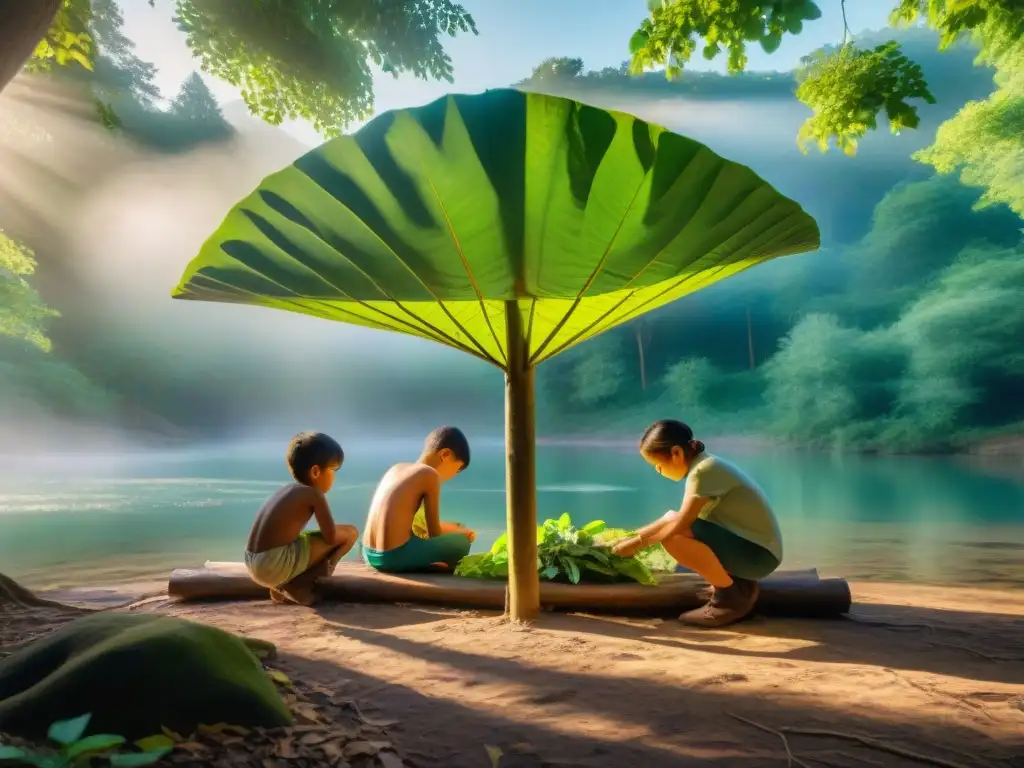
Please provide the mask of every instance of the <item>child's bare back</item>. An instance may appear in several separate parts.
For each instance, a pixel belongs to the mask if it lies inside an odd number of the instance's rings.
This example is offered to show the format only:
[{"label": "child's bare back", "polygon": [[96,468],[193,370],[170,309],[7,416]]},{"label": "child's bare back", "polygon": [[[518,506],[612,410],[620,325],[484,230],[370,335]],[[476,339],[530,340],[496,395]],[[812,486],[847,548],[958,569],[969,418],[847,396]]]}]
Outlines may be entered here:
[{"label": "child's bare back", "polygon": [[[412,535],[414,518],[421,505],[427,506],[430,496],[436,501],[439,497],[440,479],[436,470],[426,465],[417,463],[401,463],[390,468],[382,478],[372,499],[363,538],[364,546],[379,550],[395,549],[406,543]],[[430,521],[432,517],[437,521],[438,517],[427,512],[428,529],[432,536],[440,535],[440,530],[430,530]]]},{"label": "child's bare back", "polygon": [[[295,436],[289,446],[286,459],[295,481],[276,491],[259,509],[247,540],[245,561],[250,577],[257,583],[267,587],[275,600],[286,600],[307,604],[313,601],[312,586],[319,577],[330,574],[339,561],[357,541],[358,533],[353,526],[335,523],[325,495],[332,487],[335,475],[344,460],[343,451],[336,441],[323,433],[305,432]],[[319,531],[304,531],[311,518],[318,522]]]},{"label": "child's bare back", "polygon": [[[418,462],[396,464],[385,473],[378,485],[371,502],[363,537],[363,552],[365,561],[378,570],[396,572],[428,570],[440,563],[452,569],[468,552],[476,534],[454,523],[440,521],[440,493],[442,484],[462,471],[469,464],[469,447],[464,435],[455,427],[443,427],[431,433],[426,440],[423,451]],[[416,518],[422,508],[426,531],[416,531]]]},{"label": "child's bare back", "polygon": [[297,539],[311,519],[315,516],[322,519],[327,503],[324,493],[310,486],[299,483],[291,483],[284,486],[267,499],[258,511],[249,535],[246,548],[250,552],[259,553],[289,544]]}]

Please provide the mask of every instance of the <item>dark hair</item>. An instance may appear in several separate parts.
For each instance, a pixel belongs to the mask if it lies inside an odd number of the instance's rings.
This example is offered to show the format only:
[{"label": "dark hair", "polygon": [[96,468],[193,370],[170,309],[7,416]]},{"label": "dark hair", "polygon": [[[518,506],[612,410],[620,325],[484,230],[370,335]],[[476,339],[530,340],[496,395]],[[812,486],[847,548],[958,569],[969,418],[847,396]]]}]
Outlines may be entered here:
[{"label": "dark hair", "polygon": [[286,461],[295,480],[301,483],[308,484],[310,471],[314,466],[325,467],[336,462],[340,466],[344,459],[344,453],[339,443],[324,433],[306,431],[293,436],[286,453]]},{"label": "dark hair", "polygon": [[680,447],[688,461],[705,451],[705,446],[700,440],[695,440],[692,429],[685,423],[675,420],[660,420],[653,423],[644,433],[640,441],[640,451],[650,455],[663,456],[671,454],[673,447]]},{"label": "dark hair", "polygon": [[425,440],[423,450],[424,455],[440,452],[442,450],[447,449],[451,451],[454,458],[463,464],[462,470],[470,465],[470,450],[468,440],[461,430],[452,426],[443,426],[432,431]]}]

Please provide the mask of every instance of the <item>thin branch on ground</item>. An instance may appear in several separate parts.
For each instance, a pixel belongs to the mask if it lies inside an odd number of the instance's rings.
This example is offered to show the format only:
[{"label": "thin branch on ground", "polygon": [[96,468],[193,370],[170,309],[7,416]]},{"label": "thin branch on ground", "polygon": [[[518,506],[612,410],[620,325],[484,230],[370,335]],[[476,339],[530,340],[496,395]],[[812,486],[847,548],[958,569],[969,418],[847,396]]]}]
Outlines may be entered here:
[{"label": "thin branch on ground", "polygon": [[881,620],[873,620],[851,615],[848,619],[856,623],[888,629],[906,630],[911,629],[922,629],[931,632],[937,631],[933,625],[923,623],[906,623],[892,622]]},{"label": "thin branch on ground", "polygon": [[810,768],[810,766],[794,755],[790,747],[787,736],[782,731],[778,730],[729,712],[726,712],[727,715],[754,728],[773,735],[780,739],[785,749],[786,753],[788,766],[799,766],[802,768]]},{"label": "thin branch on ground", "polygon": [[878,739],[845,732],[821,729],[798,728],[785,726],[778,728],[779,732],[788,734],[832,738],[855,742],[867,747],[890,754],[941,768],[968,768],[968,766],[912,751]]},{"label": "thin branch on ground", "polygon": [[938,641],[931,641],[931,645],[941,646],[951,648],[962,650],[983,659],[996,662],[1020,662],[1024,661],[1024,657],[1018,656],[1006,656],[986,653],[964,645]]}]

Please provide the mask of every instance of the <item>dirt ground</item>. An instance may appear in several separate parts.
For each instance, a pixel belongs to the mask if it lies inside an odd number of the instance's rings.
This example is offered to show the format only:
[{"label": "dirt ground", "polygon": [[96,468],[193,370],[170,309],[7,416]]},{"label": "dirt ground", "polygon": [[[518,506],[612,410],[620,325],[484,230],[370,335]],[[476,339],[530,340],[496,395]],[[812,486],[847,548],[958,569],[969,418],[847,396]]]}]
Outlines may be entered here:
[{"label": "dirt ground", "polygon": [[[175,604],[160,596],[136,603],[130,610],[164,612],[277,643],[280,656],[274,664],[299,686],[349,704],[391,744],[406,765],[443,768],[542,766],[802,766],[915,766],[1024,768],[1024,592],[854,583],[855,609],[849,620],[805,621],[756,618],[724,631],[690,630],[670,621],[546,614],[531,628],[511,626],[494,614],[407,606],[329,604],[307,608],[269,603]],[[75,615],[36,606],[31,622],[0,616],[9,637],[41,634]]]}]

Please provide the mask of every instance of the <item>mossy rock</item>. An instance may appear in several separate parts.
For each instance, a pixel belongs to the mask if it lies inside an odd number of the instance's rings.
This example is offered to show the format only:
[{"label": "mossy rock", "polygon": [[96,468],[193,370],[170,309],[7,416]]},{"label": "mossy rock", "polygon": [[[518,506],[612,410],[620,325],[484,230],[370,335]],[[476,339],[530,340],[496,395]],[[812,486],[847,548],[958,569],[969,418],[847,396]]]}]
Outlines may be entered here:
[{"label": "mossy rock", "polygon": [[52,722],[92,713],[88,733],[111,733],[134,739],[160,733],[163,726],[181,734],[193,733],[199,724],[229,723],[234,725],[275,727],[291,724],[291,714],[246,640],[215,628],[168,616],[104,612],[81,618],[0,662],[0,731],[30,739],[43,738]]}]

